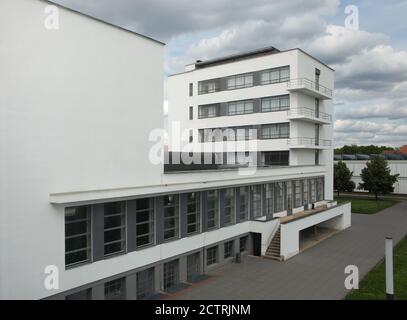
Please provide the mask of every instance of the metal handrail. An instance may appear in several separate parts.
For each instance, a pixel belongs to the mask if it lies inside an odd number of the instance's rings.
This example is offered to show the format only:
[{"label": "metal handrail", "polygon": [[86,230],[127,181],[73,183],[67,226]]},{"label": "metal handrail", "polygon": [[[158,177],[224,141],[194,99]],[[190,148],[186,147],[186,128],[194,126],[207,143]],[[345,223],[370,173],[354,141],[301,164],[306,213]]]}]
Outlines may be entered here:
[{"label": "metal handrail", "polygon": [[296,108],[288,110],[287,113],[288,116],[295,116],[297,115],[302,116],[306,116],[321,119],[326,120],[330,122],[332,121],[332,117],[330,114],[323,112],[319,111],[319,112],[317,115],[314,109],[306,107],[299,107],[301,108]]},{"label": "metal handrail", "polygon": [[294,146],[299,145],[321,146],[332,146],[332,141],[330,140],[323,139],[319,139],[304,137],[300,137],[296,138],[293,138],[287,139],[287,144],[290,145]]},{"label": "metal handrail", "polygon": [[287,86],[288,88],[295,87],[305,87],[310,89],[321,93],[327,96],[332,97],[334,92],[330,89],[320,84],[318,84],[311,80],[307,78],[296,78],[298,79],[293,79],[287,82]]}]

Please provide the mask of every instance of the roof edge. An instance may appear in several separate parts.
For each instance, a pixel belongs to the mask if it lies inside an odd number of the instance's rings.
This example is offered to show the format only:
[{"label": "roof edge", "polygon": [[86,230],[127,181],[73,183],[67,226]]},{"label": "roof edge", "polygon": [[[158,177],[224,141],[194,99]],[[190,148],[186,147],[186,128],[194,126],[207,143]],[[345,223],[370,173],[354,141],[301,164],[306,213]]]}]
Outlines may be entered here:
[{"label": "roof edge", "polygon": [[133,34],[134,35],[138,36],[164,46],[167,44],[163,42],[148,36],[142,34],[132,30],[112,23],[102,19],[83,12],[77,10],[58,3],[54,2],[50,0],[39,0],[62,8],[72,12],[83,16],[102,23],[119,29]]}]

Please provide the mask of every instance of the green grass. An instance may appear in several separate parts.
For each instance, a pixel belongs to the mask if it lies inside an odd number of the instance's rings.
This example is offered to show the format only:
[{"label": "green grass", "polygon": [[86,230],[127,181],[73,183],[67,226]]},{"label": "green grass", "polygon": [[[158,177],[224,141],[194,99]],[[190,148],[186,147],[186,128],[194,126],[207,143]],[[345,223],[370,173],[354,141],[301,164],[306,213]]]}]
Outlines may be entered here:
[{"label": "green grass", "polygon": [[[371,270],[360,283],[358,290],[353,290],[344,298],[348,300],[377,300],[386,298],[385,287],[385,262],[381,261],[372,271]],[[407,300],[407,236],[395,248],[393,257],[394,271],[394,298],[400,300]]]},{"label": "green grass", "polygon": [[339,204],[347,202],[351,202],[352,212],[356,213],[369,214],[373,214],[399,203],[399,200],[389,199],[382,199],[376,200],[373,198],[364,198],[348,197],[344,197],[340,196],[334,198]]}]

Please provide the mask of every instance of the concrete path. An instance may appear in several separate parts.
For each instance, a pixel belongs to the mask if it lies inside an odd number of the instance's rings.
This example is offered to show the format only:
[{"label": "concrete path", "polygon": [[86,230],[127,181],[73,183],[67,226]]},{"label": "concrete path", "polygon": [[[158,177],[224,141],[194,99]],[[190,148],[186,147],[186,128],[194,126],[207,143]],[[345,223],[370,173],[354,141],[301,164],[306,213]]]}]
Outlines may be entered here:
[{"label": "concrete path", "polygon": [[386,236],[392,236],[397,244],[407,233],[407,202],[402,202],[394,206],[373,215],[352,214],[352,227],[335,235],[285,262],[280,262],[263,258],[253,257],[245,257],[241,264],[230,263],[210,273],[211,278],[176,295],[174,299],[195,299],[199,300],[212,299],[341,299],[346,295],[347,291],[344,286],[345,275],[344,270],[346,265],[357,265],[360,273],[360,279],[378,263],[384,256],[384,240]]}]

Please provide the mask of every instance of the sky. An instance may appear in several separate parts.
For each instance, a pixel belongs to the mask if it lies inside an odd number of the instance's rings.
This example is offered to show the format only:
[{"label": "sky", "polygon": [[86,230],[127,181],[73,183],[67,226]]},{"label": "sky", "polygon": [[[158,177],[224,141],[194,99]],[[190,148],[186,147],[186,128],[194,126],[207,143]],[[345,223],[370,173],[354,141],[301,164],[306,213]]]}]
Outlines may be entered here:
[{"label": "sky", "polygon": [[[360,0],[356,1],[324,0],[205,0],[201,1],[173,0],[53,0],[58,3],[154,38],[166,43],[165,70],[166,75],[182,71],[185,65],[198,60],[203,60],[270,46],[283,50],[298,47],[335,68],[335,146],[339,147],[345,144],[402,146],[407,142],[407,0]],[[344,10],[350,6],[358,10],[358,29],[351,18],[356,13]]]}]

